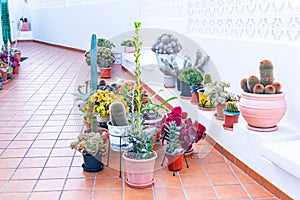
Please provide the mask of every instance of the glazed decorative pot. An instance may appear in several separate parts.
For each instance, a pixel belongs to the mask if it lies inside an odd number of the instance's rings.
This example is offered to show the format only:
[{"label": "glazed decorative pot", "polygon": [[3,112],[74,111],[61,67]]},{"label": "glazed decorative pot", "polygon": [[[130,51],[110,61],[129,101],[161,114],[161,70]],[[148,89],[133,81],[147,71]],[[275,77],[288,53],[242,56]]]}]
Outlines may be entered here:
[{"label": "glazed decorative pot", "polygon": [[233,129],[233,125],[234,123],[238,123],[239,115],[240,115],[240,111],[236,112],[229,112],[224,109],[223,108],[224,118],[224,122],[223,127],[225,130],[229,130],[232,131]]},{"label": "glazed decorative pot", "polygon": [[151,158],[147,159],[143,159],[139,160],[127,157],[127,152],[124,152],[123,157],[125,165],[126,174],[127,174],[126,182],[130,187],[137,188],[146,188],[150,186],[151,186],[154,181],[154,171],[155,161],[157,157],[157,153],[155,151],[155,156]]},{"label": "glazed decorative pot", "polygon": [[281,119],[282,119],[286,112],[287,106],[284,93],[276,94],[255,94],[243,92],[239,104],[239,108],[243,117],[248,124],[248,129],[258,131],[274,131],[278,129],[277,125]]},{"label": "glazed decorative pot", "polygon": [[128,142],[128,138],[126,136],[129,132],[131,129],[131,125],[125,126],[113,126],[109,120],[107,123],[107,124],[109,132],[109,136],[110,144],[111,149],[115,151],[126,151],[129,144]]}]

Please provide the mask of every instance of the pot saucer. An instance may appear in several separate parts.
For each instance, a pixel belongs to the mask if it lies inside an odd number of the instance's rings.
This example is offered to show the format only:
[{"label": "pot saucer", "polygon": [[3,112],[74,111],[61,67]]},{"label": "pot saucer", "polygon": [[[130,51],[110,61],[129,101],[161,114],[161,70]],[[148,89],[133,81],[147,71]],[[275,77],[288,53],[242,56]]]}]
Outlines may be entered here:
[{"label": "pot saucer", "polygon": [[153,177],[152,181],[148,182],[150,183],[142,184],[135,184],[128,181],[128,178],[126,178],[126,182],[130,187],[140,189],[149,187],[153,184],[155,179]]},{"label": "pot saucer", "polygon": [[86,168],[84,164],[82,164],[82,167],[84,171],[89,172],[98,172],[102,170],[103,170],[104,165],[102,162],[99,168]]}]

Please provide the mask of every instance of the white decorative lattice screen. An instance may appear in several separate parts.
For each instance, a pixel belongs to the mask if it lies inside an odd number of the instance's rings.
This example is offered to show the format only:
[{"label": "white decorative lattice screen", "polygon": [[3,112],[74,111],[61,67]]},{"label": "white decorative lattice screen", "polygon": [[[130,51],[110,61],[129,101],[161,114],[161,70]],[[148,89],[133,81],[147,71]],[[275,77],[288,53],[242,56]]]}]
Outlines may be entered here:
[{"label": "white decorative lattice screen", "polygon": [[163,1],[157,0],[141,0],[140,7],[140,17],[145,20],[161,18],[185,18],[187,25],[187,33],[200,35],[206,37],[251,40],[267,40],[289,42],[295,42],[300,43],[300,0],[172,0]]}]

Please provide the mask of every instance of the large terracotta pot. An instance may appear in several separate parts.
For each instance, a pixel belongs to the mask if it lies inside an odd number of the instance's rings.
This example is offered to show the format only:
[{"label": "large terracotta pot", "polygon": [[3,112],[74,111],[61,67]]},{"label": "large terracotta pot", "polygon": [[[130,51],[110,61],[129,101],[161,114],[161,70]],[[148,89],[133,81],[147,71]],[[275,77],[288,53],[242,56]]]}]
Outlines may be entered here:
[{"label": "large terracotta pot", "polygon": [[243,92],[239,103],[239,107],[242,115],[248,124],[248,128],[251,130],[260,131],[274,131],[278,129],[277,124],[282,119],[286,112],[287,106],[284,93],[276,94],[257,94],[247,93]]},{"label": "large terracotta pot", "polygon": [[157,157],[157,153],[155,151],[155,156],[149,159],[136,160],[136,159],[129,158],[126,156],[128,152],[124,152],[123,157],[125,165],[126,173],[127,175],[126,182],[130,187],[137,188],[145,188],[151,186],[154,181],[154,175],[153,177],[154,171],[155,161]]},{"label": "large terracotta pot", "polygon": [[178,171],[182,169],[184,156],[184,152],[180,154],[176,154],[174,155],[166,153],[166,154],[168,161],[168,169],[171,171]]}]

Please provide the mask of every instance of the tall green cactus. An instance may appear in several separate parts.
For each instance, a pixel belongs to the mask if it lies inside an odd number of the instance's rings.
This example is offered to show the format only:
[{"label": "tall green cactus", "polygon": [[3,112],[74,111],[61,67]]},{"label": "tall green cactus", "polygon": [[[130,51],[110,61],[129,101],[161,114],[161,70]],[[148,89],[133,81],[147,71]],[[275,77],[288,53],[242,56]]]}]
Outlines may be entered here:
[{"label": "tall green cactus", "polygon": [[124,104],[121,102],[112,102],[110,106],[110,116],[111,124],[114,126],[128,126],[129,124],[126,116],[126,112]]},{"label": "tall green cactus", "polygon": [[260,83],[264,85],[264,86],[271,85],[272,85],[274,80],[273,75],[273,67],[272,63],[268,60],[264,60],[260,62],[259,70],[260,72]]},{"label": "tall green cactus", "polygon": [[236,103],[237,102],[230,101],[228,102],[226,102],[226,109],[225,110],[229,112],[239,112],[238,107]]},{"label": "tall green cactus", "polygon": [[[96,34],[93,34],[91,38],[91,50],[90,54],[91,70],[91,78],[90,87],[91,91],[96,91],[97,89],[97,44],[97,39]],[[92,132],[97,132],[98,126],[96,119],[96,117],[94,116],[91,123],[92,127]]]}]

